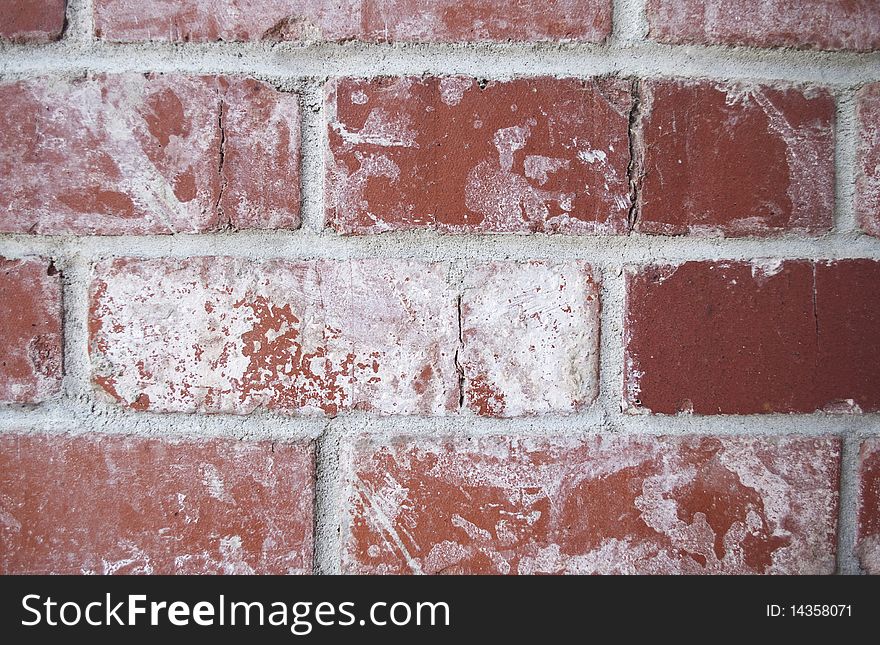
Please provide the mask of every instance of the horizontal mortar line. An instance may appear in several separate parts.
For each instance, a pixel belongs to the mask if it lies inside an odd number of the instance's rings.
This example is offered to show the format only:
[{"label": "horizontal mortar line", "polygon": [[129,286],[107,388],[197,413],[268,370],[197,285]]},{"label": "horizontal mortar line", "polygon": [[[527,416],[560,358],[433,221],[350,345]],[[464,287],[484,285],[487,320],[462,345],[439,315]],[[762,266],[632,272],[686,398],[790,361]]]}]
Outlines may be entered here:
[{"label": "horizontal mortar line", "polygon": [[0,409],[0,433],[19,432],[23,433],[132,435],[150,437],[264,439],[287,440],[311,440],[323,435],[329,420],[321,417],[302,417],[278,415],[261,411],[250,415],[167,413],[135,412],[107,406],[82,404],[66,400],[31,406]]},{"label": "horizontal mortar line", "polygon": [[437,436],[444,434],[472,436],[500,434],[542,436],[604,433],[613,434],[678,435],[720,434],[728,435],[747,434],[775,435],[810,434],[838,434],[848,433],[860,436],[873,436],[880,433],[880,414],[844,415],[834,416],[823,413],[796,415],[777,414],[765,415],[670,416],[658,415],[632,415],[620,414],[603,420],[598,410],[567,415],[559,414],[498,419],[465,414],[442,417],[366,417],[357,415],[337,416],[330,424],[345,435],[360,434],[391,436],[398,434],[410,434],[420,436]]},{"label": "horizontal mortar line", "polygon": [[150,413],[121,410],[114,413],[98,414],[88,411],[88,407],[67,403],[55,403],[46,408],[0,410],[0,433],[96,434],[191,438],[213,437],[246,439],[311,440],[323,435],[331,427],[342,436],[371,435],[379,436],[410,435],[421,437],[504,435],[541,436],[567,436],[598,434],[656,435],[797,435],[848,434],[856,437],[877,436],[880,432],[880,414],[832,415],[821,413],[794,415],[787,414],[694,416],[636,415],[621,414],[605,419],[599,409],[568,415],[556,414],[509,418],[485,418],[466,412],[438,417],[384,416],[356,413],[329,418],[304,417],[259,413],[248,415],[218,414]]},{"label": "horizontal mortar line", "polygon": [[80,255],[92,259],[127,256],[150,258],[183,258],[197,256],[232,256],[257,260],[280,259],[306,259],[407,258],[431,261],[513,259],[584,259],[610,266],[668,261],[739,259],[807,259],[880,258],[880,239],[854,233],[838,233],[816,238],[790,236],[739,239],[731,238],[671,237],[640,235],[602,237],[531,234],[446,235],[425,231],[346,237],[327,232],[319,233],[303,229],[298,231],[250,231],[236,233],[103,237],[0,235],[0,255],[10,258],[44,255],[51,257]]},{"label": "horizontal mortar line", "polygon": [[742,47],[664,45],[651,42],[617,45],[559,44],[501,44],[455,45],[433,44],[387,45],[380,44],[214,43],[206,44],[180,43],[110,44],[102,42],[63,41],[44,45],[7,45],[0,48],[0,72],[7,74],[59,73],[89,71],[170,71],[216,73],[251,73],[299,77],[310,76],[408,74],[462,74],[501,79],[517,75],[584,76],[613,73],[652,76],[688,76],[760,78],[796,81],[810,81],[838,85],[856,84],[880,79],[880,53],[830,52],[761,49]]}]

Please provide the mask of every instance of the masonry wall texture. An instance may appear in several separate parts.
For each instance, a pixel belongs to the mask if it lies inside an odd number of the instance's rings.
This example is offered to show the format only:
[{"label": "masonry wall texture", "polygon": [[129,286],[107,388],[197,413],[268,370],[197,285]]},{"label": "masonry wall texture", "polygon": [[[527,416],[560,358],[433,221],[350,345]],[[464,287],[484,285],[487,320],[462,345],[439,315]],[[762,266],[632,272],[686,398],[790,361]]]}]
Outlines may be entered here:
[{"label": "masonry wall texture", "polygon": [[880,6],[871,0],[640,0],[462,1],[188,0],[0,1],[0,573],[567,573],[880,574]]}]

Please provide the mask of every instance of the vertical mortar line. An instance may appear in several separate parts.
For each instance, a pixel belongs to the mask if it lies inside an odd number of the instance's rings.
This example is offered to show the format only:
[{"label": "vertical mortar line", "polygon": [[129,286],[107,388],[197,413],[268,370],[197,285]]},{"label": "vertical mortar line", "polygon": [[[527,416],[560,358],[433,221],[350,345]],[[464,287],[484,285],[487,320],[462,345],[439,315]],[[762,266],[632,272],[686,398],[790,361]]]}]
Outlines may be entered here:
[{"label": "vertical mortar line", "polygon": [[601,310],[600,319],[599,376],[599,393],[595,404],[601,413],[603,430],[619,430],[617,421],[623,416],[622,408],[624,356],[624,337],[623,333],[625,290],[624,264],[618,261],[605,266],[593,265],[593,271],[601,278],[600,297]]},{"label": "vertical mortar line", "polygon": [[95,40],[93,35],[94,29],[94,18],[93,14],[94,6],[94,0],[67,0],[66,17],[66,26],[63,38],[67,40],[82,44],[86,44],[91,43]]},{"label": "vertical mortar line", "polygon": [[90,364],[88,354],[88,294],[91,277],[90,261],[79,249],[75,248],[60,259],[63,285],[62,299],[63,303],[63,342],[64,366],[63,391],[65,398],[75,401],[88,399],[91,391],[90,380]]},{"label": "vertical mortar line", "polygon": [[859,562],[855,552],[858,497],[858,456],[860,444],[860,438],[851,430],[846,430],[842,436],[841,473],[838,524],[837,537],[838,541],[837,574],[856,575],[861,573]]},{"label": "vertical mortar line", "polygon": [[342,514],[344,501],[340,499],[342,492],[342,474],[340,468],[341,440],[344,426],[332,420],[326,424],[323,433],[315,440],[316,454],[316,468],[314,520],[314,574],[334,575],[341,573],[342,534]]},{"label": "vertical mortar line", "polygon": [[648,27],[646,11],[646,0],[613,0],[613,14],[612,18],[613,28],[609,43],[613,45],[625,46],[644,41],[648,32]]},{"label": "vertical mortar line", "polygon": [[324,189],[324,148],[326,141],[324,129],[324,80],[314,78],[313,82],[303,84],[300,91],[301,123],[301,157],[300,161],[302,230],[320,233],[324,227],[325,216]]},{"label": "vertical mortar line", "polygon": [[857,135],[855,89],[846,89],[836,94],[836,114],[834,156],[835,179],[834,202],[834,231],[841,234],[850,234],[859,230],[855,212],[855,175]]}]

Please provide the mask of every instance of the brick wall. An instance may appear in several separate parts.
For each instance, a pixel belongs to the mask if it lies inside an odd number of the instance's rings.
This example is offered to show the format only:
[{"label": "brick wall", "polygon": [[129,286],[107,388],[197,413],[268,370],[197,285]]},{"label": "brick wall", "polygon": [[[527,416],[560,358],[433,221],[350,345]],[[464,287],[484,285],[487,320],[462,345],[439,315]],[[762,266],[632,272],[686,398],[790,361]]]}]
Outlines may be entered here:
[{"label": "brick wall", "polygon": [[0,0],[0,572],[463,573],[878,573],[880,566],[880,4],[872,2],[749,0],[358,1],[236,0]]}]

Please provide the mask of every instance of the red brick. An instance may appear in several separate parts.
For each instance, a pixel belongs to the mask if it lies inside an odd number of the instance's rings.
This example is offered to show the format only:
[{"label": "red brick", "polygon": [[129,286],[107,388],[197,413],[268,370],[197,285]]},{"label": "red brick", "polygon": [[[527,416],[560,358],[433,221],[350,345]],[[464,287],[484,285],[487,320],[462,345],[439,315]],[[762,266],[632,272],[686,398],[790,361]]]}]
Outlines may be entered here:
[{"label": "red brick", "polygon": [[866,86],[859,91],[857,98],[857,108],[859,127],[858,151],[855,210],[862,229],[869,234],[880,238],[880,83]]},{"label": "red brick", "polygon": [[399,438],[386,443],[361,440],[346,458],[350,515],[343,554],[343,570],[355,573],[636,573],[640,574],[705,573],[830,573],[834,570],[840,448],[837,438],[769,437],[661,437],[593,436],[584,440],[492,437],[478,437],[441,440]]},{"label": "red brick", "polygon": [[10,260],[0,258],[0,322],[0,402],[27,403],[39,402],[53,396],[59,391],[62,377],[62,356],[61,289],[60,280],[51,263],[44,259]]},{"label": "red brick", "polygon": [[880,319],[880,262],[872,260],[849,260],[845,261],[817,263],[815,271],[815,299],[818,341],[818,372],[815,377],[818,401],[834,408],[870,412],[880,411],[880,335],[877,330]]},{"label": "red brick", "polygon": [[832,226],[834,189],[834,155],[833,134],[835,107],[833,98],[825,88],[795,88],[668,79],[643,82],[641,126],[644,143],[644,172],[636,231],[669,235],[692,233],[704,235],[761,236],[784,232],[823,233]]},{"label": "red brick", "polygon": [[64,28],[66,0],[0,0],[0,40],[8,40],[14,42],[43,42],[54,41],[61,37]]},{"label": "red brick", "polygon": [[480,415],[505,417],[541,413],[578,411],[590,404],[598,393],[599,295],[589,265],[583,262],[552,263],[541,261],[524,262],[496,262],[476,268],[467,278],[467,287],[461,300],[462,348],[459,359],[464,377],[464,394],[469,408]]},{"label": "red brick", "polygon": [[872,0],[648,0],[648,19],[650,27],[650,37],[661,42],[681,44],[698,44],[745,45],[761,47],[783,47],[837,50],[871,51],[880,48],[880,4]]},{"label": "red brick", "polygon": [[625,400],[631,406],[659,413],[691,412],[701,414],[805,413],[820,410],[831,412],[875,412],[880,410],[880,341],[876,333],[876,322],[880,317],[880,263],[868,259],[832,262],[780,261],[767,263],[721,262],[690,262],[677,266],[652,266],[629,274],[626,329]]},{"label": "red brick", "polygon": [[329,148],[327,163],[327,203],[329,224],[342,233],[366,233],[423,228],[449,232],[500,232],[625,233],[630,202],[627,169],[629,163],[628,122],[632,101],[630,81],[607,78],[591,80],[536,78],[481,84],[475,79],[459,77],[340,79],[330,85],[327,98]]},{"label": "red brick", "polygon": [[236,229],[294,229],[300,226],[300,189],[299,172],[300,122],[298,98],[295,94],[279,92],[267,84],[251,79],[237,79],[224,92],[223,117],[224,132],[222,173],[223,189],[218,209],[231,220],[231,226]]},{"label": "red brick", "polygon": [[560,41],[601,42],[611,33],[611,0],[546,0],[542,2],[505,2],[501,0],[431,0],[351,0],[341,3],[330,0],[253,0],[244,7],[236,0],[182,0],[172,3],[162,0],[95,0],[96,35],[109,40],[126,42],[149,40],[178,41],[213,41],[306,40],[391,42],[520,41]]},{"label": "red brick", "polygon": [[446,265],[399,260],[260,262],[224,257],[183,259],[115,260],[100,263],[92,286],[89,324],[93,382],[104,395],[135,410],[246,413],[261,407],[291,413],[332,415],[354,409],[386,414],[443,414],[457,408],[459,395],[454,359],[459,335],[454,295],[446,284]]},{"label": "red brick", "polygon": [[[43,78],[0,84],[0,231],[51,234],[140,234],[213,231],[232,224],[249,226],[296,226],[300,222],[296,147],[299,139],[296,97],[280,94],[257,82],[211,77],[123,74],[82,78],[71,81]],[[229,122],[221,137],[221,110]],[[230,155],[228,165],[221,154],[221,142]],[[241,157],[243,148],[251,152],[246,161]]]},{"label": "red brick", "polygon": [[313,546],[314,465],[312,445],[280,442],[244,442],[231,440],[173,441],[104,435],[47,435],[0,435],[0,509],[2,513],[0,567],[2,573],[112,574],[307,573],[312,569]]},{"label": "red brick", "polygon": [[859,461],[859,503],[857,549],[863,569],[870,574],[880,575],[880,439],[874,438],[862,443]]}]

